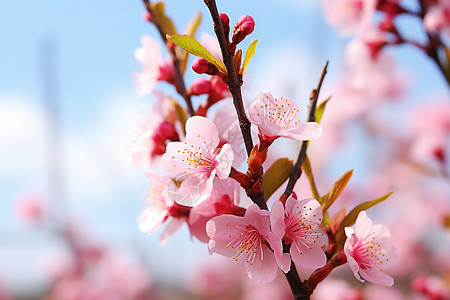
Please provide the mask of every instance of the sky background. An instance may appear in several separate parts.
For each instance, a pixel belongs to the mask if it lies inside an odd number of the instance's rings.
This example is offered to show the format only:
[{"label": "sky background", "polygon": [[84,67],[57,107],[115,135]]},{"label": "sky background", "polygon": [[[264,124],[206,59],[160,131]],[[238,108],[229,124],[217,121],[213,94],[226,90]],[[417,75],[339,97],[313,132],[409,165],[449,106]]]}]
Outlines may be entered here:
[{"label": "sky background", "polygon": [[[207,254],[205,245],[195,242],[191,243],[186,229],[176,233],[164,248],[158,242],[159,232],[150,237],[138,231],[136,219],[144,202],[143,195],[149,185],[142,168],[129,167],[130,142],[133,128],[141,117],[147,114],[153,97],[136,97],[133,75],[140,68],[132,53],[140,46],[140,38],[144,33],[159,38],[155,29],[140,17],[144,10],[140,0],[56,1],[52,0],[32,1],[0,1],[0,279],[8,285],[41,284],[36,276],[43,267],[43,258],[57,253],[59,248],[57,239],[37,229],[30,230],[17,217],[15,210],[17,200],[26,193],[37,192],[46,200],[53,194],[62,199],[51,203],[52,207],[94,237],[129,251],[137,250],[147,256],[151,268],[162,270],[162,278],[168,278],[182,266],[186,267]],[[305,104],[310,91],[315,85],[321,68],[326,60],[330,60],[329,73],[324,84],[324,95],[329,94],[344,66],[343,53],[348,38],[343,38],[325,22],[319,2],[314,0],[256,1],[231,1],[218,1],[219,10],[228,14],[232,23],[243,14],[251,14],[256,22],[255,32],[242,44],[244,48],[254,39],[259,39],[255,55],[249,66],[244,94],[250,102],[261,90],[269,90],[275,95],[285,95]],[[435,66],[420,53],[410,47],[398,47],[393,53],[414,87],[407,94],[412,104],[426,96],[444,93],[445,85]],[[197,34],[213,33],[210,19],[203,1],[174,1],[166,1],[166,9],[180,32],[198,10],[204,17]],[[49,178],[49,166],[57,154],[48,138],[52,131],[60,135],[62,161],[59,191],[51,187],[55,185]],[[45,101],[48,97],[55,99],[59,113],[59,124],[56,131],[52,126],[49,109]],[[413,32],[419,29],[413,20],[405,18],[401,25]],[[196,76],[189,68],[185,77],[188,85]],[[170,92],[174,91],[162,82],[157,88]],[[26,265],[30,271],[25,274],[18,269]],[[341,173],[341,166],[337,164],[337,173]],[[27,264],[17,264],[26,258]],[[420,40],[422,36],[412,35]],[[50,74],[55,80],[48,80]]]}]

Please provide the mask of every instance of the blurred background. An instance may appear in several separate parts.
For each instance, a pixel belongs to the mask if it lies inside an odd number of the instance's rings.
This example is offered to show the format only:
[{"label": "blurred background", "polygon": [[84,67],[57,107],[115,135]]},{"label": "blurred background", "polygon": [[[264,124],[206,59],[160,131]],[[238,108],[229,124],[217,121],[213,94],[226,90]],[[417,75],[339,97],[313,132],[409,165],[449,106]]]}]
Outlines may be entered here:
[{"label": "blurred background", "polygon": [[[134,128],[140,119],[148,115],[153,96],[136,97],[134,75],[141,67],[133,56],[143,34],[160,39],[154,27],[142,18],[144,7],[142,1],[32,1],[18,0],[0,2],[0,299],[157,299],[220,298],[187,289],[216,276],[201,265],[210,259],[207,246],[191,238],[186,227],[175,233],[164,247],[158,242],[161,230],[150,236],[139,231],[136,219],[145,204],[144,196],[149,184],[145,169],[130,166],[130,145]],[[351,113],[351,108],[339,104],[340,82],[346,69],[345,50],[352,37],[344,37],[326,22],[320,2],[312,0],[256,1],[218,1],[219,10],[228,14],[232,23],[243,14],[250,14],[257,24],[250,40],[243,43],[243,49],[255,38],[259,39],[255,55],[249,66],[243,95],[249,102],[263,90],[297,99],[304,120],[310,91],[315,86],[322,66],[327,59],[330,63],[321,98],[336,94],[335,106],[330,106],[330,115],[366,122],[365,130],[356,122],[344,129],[346,138],[324,146],[317,145],[317,157],[312,160],[323,176],[319,181],[325,193],[332,182],[348,169],[354,169],[353,188],[341,203],[357,203],[356,196],[364,195],[362,202],[386,194],[395,184],[385,178],[389,175],[404,180],[410,172],[397,173],[385,159],[392,146],[368,134],[367,128],[406,136],[409,111],[430,99],[450,100],[448,85],[431,60],[413,46],[401,46],[386,50],[402,80],[397,86],[405,87],[394,96],[400,101],[382,100],[373,103],[374,114]],[[211,21],[203,1],[168,1],[165,9],[181,31],[198,10],[203,18],[197,34],[213,34]],[[415,196],[396,192],[389,203],[374,210],[373,217],[388,222],[395,218],[393,204],[398,198],[398,209],[408,213],[407,198]],[[426,178],[425,187],[439,194],[441,211],[449,212],[448,176]],[[403,18],[398,25],[411,38],[423,42],[426,38],[421,24],[411,18]],[[444,244],[443,253],[449,249],[448,233],[443,229],[429,237],[429,245]],[[80,264],[89,264],[91,283],[76,280]],[[244,299],[257,298],[255,283],[247,282],[243,275],[240,289],[253,290]],[[296,157],[297,145],[291,143],[289,148],[279,151],[279,156]],[[67,297],[77,289],[96,290],[89,296]],[[189,67],[184,78],[188,85],[198,76]],[[157,88],[175,96],[173,87],[159,82]],[[274,299],[289,299],[289,293],[274,292]],[[230,284],[219,278],[210,285],[220,286]],[[413,0],[403,3],[413,10],[418,8]],[[421,206],[414,206],[416,214],[426,213]],[[416,276],[433,273],[423,266],[414,270],[428,270]],[[342,277],[351,276],[350,270],[345,266]],[[75,252],[83,261],[74,262],[72,257]],[[334,282],[329,285],[342,288],[343,282]],[[223,269],[233,275],[235,266]],[[409,283],[403,283],[403,290],[409,290]],[[330,129],[333,139],[339,135]],[[400,235],[408,234],[409,226]],[[351,285],[357,281],[350,277]]]}]

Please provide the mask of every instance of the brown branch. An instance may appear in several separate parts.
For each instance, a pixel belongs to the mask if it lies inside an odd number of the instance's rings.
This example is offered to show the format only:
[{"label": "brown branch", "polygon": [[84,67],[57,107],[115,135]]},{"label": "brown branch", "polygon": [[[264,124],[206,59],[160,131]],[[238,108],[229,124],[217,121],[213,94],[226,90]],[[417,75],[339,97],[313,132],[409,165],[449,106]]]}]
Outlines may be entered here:
[{"label": "brown branch", "polygon": [[[288,184],[283,195],[287,198],[291,195],[293,189],[295,184],[300,177],[302,172],[301,167],[306,157],[306,152],[308,145],[308,141],[303,141],[302,146],[288,182]],[[319,95],[323,81],[327,72],[328,62],[327,60],[325,64],[322,68],[321,73],[316,89],[313,90],[310,97],[310,104],[308,118],[308,122],[315,122],[315,112]]]},{"label": "brown branch", "polygon": [[180,61],[177,56],[174,47],[168,47],[166,36],[167,33],[163,31],[157,19],[152,10],[149,0],[143,0],[146,9],[151,16],[152,17],[152,21],[155,25],[158,31],[170,54],[171,58],[175,71],[175,87],[177,91],[184,99],[188,108],[188,112],[190,116],[194,116],[195,114],[192,103],[190,97],[187,92],[183,77],[180,66]]},{"label": "brown branch", "polygon": [[253,144],[251,136],[250,125],[251,125],[245,113],[241,91],[242,77],[238,78],[233,60],[233,53],[228,52],[228,45],[227,41],[217,8],[215,0],[204,0],[205,5],[208,7],[213,21],[214,31],[218,39],[222,54],[224,63],[228,74],[228,88],[232,95],[233,101],[238,117],[241,131],[244,141],[247,153],[248,157],[253,149]]}]

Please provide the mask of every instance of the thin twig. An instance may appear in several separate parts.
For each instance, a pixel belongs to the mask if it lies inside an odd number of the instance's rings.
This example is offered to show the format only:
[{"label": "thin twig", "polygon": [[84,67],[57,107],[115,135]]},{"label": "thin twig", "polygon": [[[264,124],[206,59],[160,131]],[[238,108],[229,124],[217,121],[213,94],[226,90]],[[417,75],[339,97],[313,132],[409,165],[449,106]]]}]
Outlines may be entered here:
[{"label": "thin twig", "polygon": [[[302,146],[300,151],[296,162],[293,169],[286,188],[284,194],[286,197],[290,196],[297,180],[301,177],[301,167],[306,156],[306,152],[308,145],[308,141],[303,141]],[[308,122],[315,122],[315,112],[319,95],[324,78],[327,72],[328,60],[322,68],[321,73],[316,89],[313,90],[311,94],[309,111]]]},{"label": "thin twig", "polygon": [[[189,116],[194,116],[195,114],[192,103],[190,97],[187,92],[180,66],[180,62],[173,47],[167,47],[170,54],[171,58],[175,71],[175,86],[178,92],[185,100],[188,110]],[[152,10],[149,0],[143,0],[146,9],[151,16],[152,17],[152,21],[155,25],[163,41],[167,45],[166,32],[164,32]]]},{"label": "thin twig", "polygon": [[241,91],[242,80],[239,80],[233,60],[233,54],[229,54],[227,42],[216,4],[215,0],[203,0],[209,10],[213,20],[214,31],[218,39],[222,54],[224,63],[228,74],[228,88],[232,95],[233,101],[238,117],[241,131],[244,141],[247,153],[249,156],[253,148],[253,144],[251,136],[250,125],[251,125],[245,113]]}]

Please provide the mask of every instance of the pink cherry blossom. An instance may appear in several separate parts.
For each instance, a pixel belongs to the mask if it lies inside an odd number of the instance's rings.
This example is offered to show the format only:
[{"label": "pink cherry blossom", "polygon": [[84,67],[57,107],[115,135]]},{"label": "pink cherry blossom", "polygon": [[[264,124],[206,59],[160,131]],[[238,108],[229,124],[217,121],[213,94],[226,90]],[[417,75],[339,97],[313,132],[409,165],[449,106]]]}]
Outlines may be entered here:
[{"label": "pink cherry blossom", "polygon": [[321,247],[326,243],[327,238],[319,228],[323,218],[322,208],[318,201],[314,199],[297,200],[292,196],[287,199],[285,209],[279,200],[272,206],[271,215],[272,231],[277,232],[284,233],[284,240],[286,244],[291,244],[290,253],[293,261],[302,268],[307,269],[315,269],[324,266],[327,260],[324,252]]},{"label": "pink cherry blossom", "polygon": [[152,166],[158,163],[160,158],[165,152],[168,141],[178,141],[183,135],[180,122],[177,120],[174,106],[170,97],[159,91],[154,91],[153,94],[156,100],[152,105],[148,116],[142,119],[135,128],[133,134],[133,138],[130,145],[132,151],[131,156],[131,164],[135,166]]},{"label": "pink cherry blossom", "polygon": [[283,137],[296,140],[309,140],[318,138],[321,134],[322,130],[321,126],[315,122],[302,123],[297,118],[298,109],[296,103],[292,98],[282,97],[279,99],[275,99],[270,92],[262,92],[248,109],[249,115],[248,114],[249,121],[257,126],[261,135],[268,140],[273,140],[279,137]]},{"label": "pink cherry blossom", "polygon": [[434,3],[436,4],[428,8],[424,18],[424,25],[425,29],[429,32],[435,32],[435,31],[444,33],[450,37],[450,2],[447,0],[439,0]]},{"label": "pink cherry blossom", "polygon": [[355,32],[358,32],[364,29],[368,26],[375,11],[376,0],[322,0],[322,3],[326,19],[331,24],[339,28],[342,35],[348,35]]},{"label": "pink cherry blossom", "polygon": [[263,282],[270,282],[275,278],[278,269],[277,264],[287,272],[287,266],[291,266],[288,254],[282,254],[282,248],[281,237],[270,231],[270,212],[268,211],[259,209],[257,204],[249,206],[244,216],[240,217],[231,215],[224,215],[213,218],[207,224],[206,228],[208,235],[211,239],[209,243],[209,247],[211,251],[231,258],[237,261],[241,259],[245,261],[247,269],[248,276],[252,279]]},{"label": "pink cherry blossom", "polygon": [[162,57],[161,49],[158,42],[149,36],[145,35],[141,39],[142,46],[135,51],[135,58],[142,64],[142,72],[137,72],[135,76],[137,80],[137,88],[136,92],[138,96],[144,96],[150,93],[153,89],[157,81],[163,80],[169,82],[174,82],[175,71],[172,63],[170,60],[164,61]]},{"label": "pink cherry blossom", "polygon": [[217,175],[220,179],[228,178],[233,160],[233,152],[231,146],[228,144],[223,145],[221,149],[216,149],[219,145],[219,137],[217,129],[214,123],[203,117],[195,116],[188,119],[186,123],[186,140],[183,142],[172,142],[167,145],[166,153],[162,156],[162,162],[164,169],[177,179],[175,180],[183,180],[180,187],[177,192],[177,203],[188,206],[193,206],[202,202],[208,198],[212,190],[214,177]]},{"label": "pink cherry blossom", "polygon": [[146,197],[147,201],[147,206],[138,218],[139,227],[140,231],[150,234],[154,233],[162,223],[172,217],[161,236],[160,240],[164,244],[167,242],[170,235],[180,228],[180,226],[188,219],[190,208],[181,206],[175,203],[175,191],[177,188],[172,179],[168,176],[162,176],[155,174],[147,174],[152,180],[152,185]]},{"label": "pink cherry blossom", "polygon": [[354,229],[350,227],[345,228],[347,239],[344,246],[344,252],[347,257],[349,265],[357,279],[362,282],[365,280],[378,284],[388,286],[392,286],[394,282],[392,277],[382,272],[384,269],[389,267],[393,262],[396,256],[396,250],[391,242],[389,230],[383,225],[373,225],[371,220],[367,216],[364,210],[358,215]]}]

